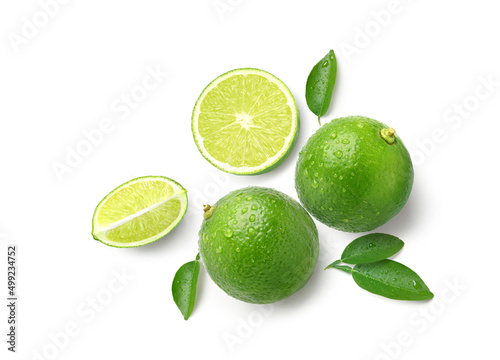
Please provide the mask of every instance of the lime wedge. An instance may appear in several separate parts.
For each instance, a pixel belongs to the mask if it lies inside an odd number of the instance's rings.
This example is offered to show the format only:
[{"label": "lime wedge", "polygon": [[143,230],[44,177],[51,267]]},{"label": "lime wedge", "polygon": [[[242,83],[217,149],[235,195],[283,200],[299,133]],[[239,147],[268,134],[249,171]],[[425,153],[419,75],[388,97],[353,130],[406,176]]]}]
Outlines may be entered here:
[{"label": "lime wedge", "polygon": [[148,176],[134,179],[118,187],[107,195],[97,206],[93,216],[92,225],[92,234],[94,238],[109,246],[118,247],[135,247],[144,245],[157,240],[171,231],[182,219],[187,209],[187,192],[181,185],[169,178],[160,176]]},{"label": "lime wedge", "polygon": [[246,68],[234,70],[220,76],[205,88],[196,103],[192,115],[192,131],[195,142],[202,155],[213,165],[223,171],[235,174],[260,174],[271,170],[281,164],[288,156],[296,142],[299,129],[299,116],[295,101],[290,91],[283,82],[271,74],[262,70]]}]

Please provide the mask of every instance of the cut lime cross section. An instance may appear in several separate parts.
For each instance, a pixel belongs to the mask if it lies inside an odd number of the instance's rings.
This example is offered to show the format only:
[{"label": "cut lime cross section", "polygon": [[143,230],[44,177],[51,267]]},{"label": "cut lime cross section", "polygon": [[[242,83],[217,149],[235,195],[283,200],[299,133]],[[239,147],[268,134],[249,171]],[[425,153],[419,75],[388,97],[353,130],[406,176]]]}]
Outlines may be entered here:
[{"label": "cut lime cross section", "polygon": [[290,91],[282,81],[265,71],[256,69],[237,69],[221,75],[206,87],[200,96],[193,111],[192,120],[192,130],[195,142],[202,155],[213,165],[223,171],[235,174],[257,174],[269,171],[281,164],[288,156],[296,142],[299,129],[299,116],[295,101]]},{"label": "cut lime cross section", "polygon": [[187,192],[181,185],[169,178],[160,176],[149,176],[134,179],[120,186],[107,195],[98,205],[94,213],[92,224],[92,233],[93,237],[107,245],[117,247],[135,247],[147,244],[159,239],[171,231],[182,220],[187,208]]}]

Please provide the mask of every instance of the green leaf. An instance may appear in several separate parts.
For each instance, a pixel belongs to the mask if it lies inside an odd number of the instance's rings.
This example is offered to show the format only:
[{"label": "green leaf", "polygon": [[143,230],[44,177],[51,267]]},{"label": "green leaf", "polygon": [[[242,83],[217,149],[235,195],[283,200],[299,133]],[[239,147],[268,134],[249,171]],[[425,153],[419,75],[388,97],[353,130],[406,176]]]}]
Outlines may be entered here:
[{"label": "green leaf", "polygon": [[336,261],[326,267],[325,268],[324,270],[331,268],[334,268],[345,272],[351,274],[352,270],[353,269],[349,266],[345,265],[339,265],[341,262],[341,260],[336,260]]},{"label": "green leaf", "polygon": [[330,50],[330,52],[314,66],[309,75],[306,84],[306,99],[308,107],[314,114],[318,116],[318,122],[322,116],[326,114],[330,105],[333,89],[336,81],[337,63],[335,55],[333,50]]},{"label": "green leaf", "polygon": [[344,250],[341,257],[341,261],[348,264],[360,264],[378,261],[381,260],[386,259],[400,251],[404,245],[403,241],[396,237],[391,235],[379,233],[375,233],[359,237],[351,242]]},{"label": "green leaf", "polygon": [[195,260],[182,265],[176,273],[173,280],[172,287],[172,293],[174,301],[186,320],[190,317],[194,307],[196,297],[197,283],[200,270],[199,257],[199,253]]},{"label": "green leaf", "polygon": [[434,296],[422,279],[412,270],[404,265],[394,261],[388,259],[370,263],[356,265],[352,272],[353,279],[361,288],[378,295],[397,300],[425,300],[433,298]]}]

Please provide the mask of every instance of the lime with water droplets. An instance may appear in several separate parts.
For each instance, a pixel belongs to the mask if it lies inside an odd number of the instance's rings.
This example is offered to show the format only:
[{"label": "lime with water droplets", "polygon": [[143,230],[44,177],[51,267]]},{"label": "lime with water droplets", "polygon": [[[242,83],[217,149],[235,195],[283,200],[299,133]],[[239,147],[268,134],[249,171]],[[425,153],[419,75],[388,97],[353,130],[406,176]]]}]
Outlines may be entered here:
[{"label": "lime with water droplets", "polygon": [[328,226],[344,231],[353,232],[370,231],[384,224],[396,215],[404,206],[410,194],[413,182],[413,166],[408,152],[395,130],[375,120],[359,116],[353,116],[333,120],[323,126],[311,136],[300,153],[296,168],[295,185],[299,199],[307,210],[317,219]]},{"label": "lime with water droplets", "polygon": [[273,189],[258,187],[250,187],[231,192],[212,206],[205,206],[205,218],[199,233],[199,249],[205,268],[215,283],[232,297],[246,302],[263,304],[275,302],[290,296],[305,285],[313,273],[318,258],[319,244],[317,229],[311,217],[298,202],[286,195]]}]

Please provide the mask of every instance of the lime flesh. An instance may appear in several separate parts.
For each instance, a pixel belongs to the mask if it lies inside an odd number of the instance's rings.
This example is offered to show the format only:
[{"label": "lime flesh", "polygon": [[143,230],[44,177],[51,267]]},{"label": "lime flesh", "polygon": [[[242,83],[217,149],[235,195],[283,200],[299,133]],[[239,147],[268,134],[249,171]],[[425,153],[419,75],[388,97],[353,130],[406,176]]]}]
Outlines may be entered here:
[{"label": "lime flesh", "polygon": [[203,222],[199,235],[199,249],[205,267],[213,281],[229,295],[243,301],[253,303],[271,303],[288,297],[304,286],[312,275],[317,262],[319,248],[318,233],[313,220],[299,203],[281,192],[269,188],[251,187],[234,191],[220,199],[209,211],[211,215]]},{"label": "lime flesh", "polygon": [[256,69],[237,69],[221,75],[204,89],[194,108],[192,118],[192,131],[195,142],[202,155],[213,165],[223,171],[235,174],[257,174],[267,172],[281,164],[288,156],[296,142],[299,129],[299,117],[295,101],[291,93],[284,83],[270,73]]},{"label": "lime flesh", "polygon": [[187,196],[186,191],[180,184],[169,178],[158,176],[149,176],[134,179],[120,186],[107,195],[98,205],[94,213],[92,224],[92,233],[93,237],[107,245],[117,247],[135,247],[147,244],[159,239],[172,230],[181,220],[187,210]]},{"label": "lime flesh", "polygon": [[329,226],[343,231],[352,232],[370,231],[386,223],[398,213],[406,203],[411,191],[414,176],[412,163],[408,152],[400,138],[394,134],[394,130],[375,120],[359,116],[335,119],[324,125],[310,137],[300,153],[296,167],[295,184],[298,196],[303,205],[316,219]]}]

